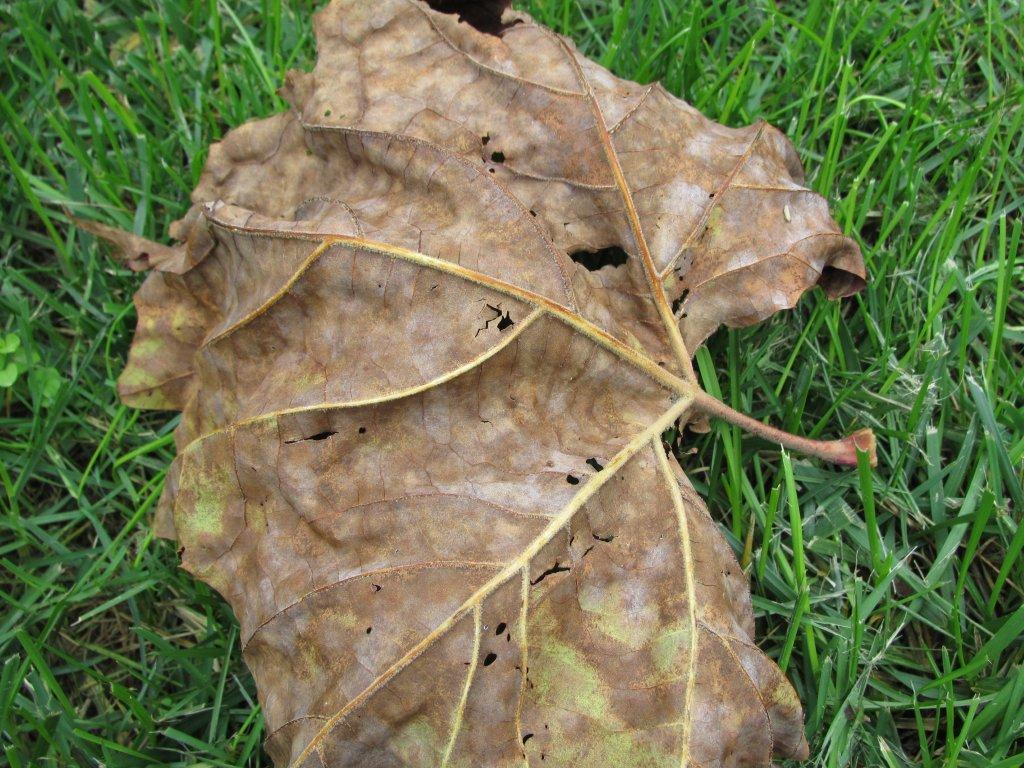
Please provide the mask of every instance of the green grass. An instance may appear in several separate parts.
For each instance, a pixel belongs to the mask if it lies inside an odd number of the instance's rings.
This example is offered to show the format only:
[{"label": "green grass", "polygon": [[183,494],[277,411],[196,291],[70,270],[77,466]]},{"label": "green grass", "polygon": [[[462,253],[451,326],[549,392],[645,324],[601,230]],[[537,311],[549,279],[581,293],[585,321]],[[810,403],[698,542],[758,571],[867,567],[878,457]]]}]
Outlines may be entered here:
[{"label": "green grass", "polygon": [[[844,472],[780,452],[725,425],[686,447],[683,461],[751,573],[760,644],[785,667],[806,705],[813,766],[1024,766],[1024,524],[1024,371],[1024,256],[1021,249],[1024,190],[1024,15],[1017,4],[967,1],[727,3],[704,0],[535,0],[524,5],[617,73],[645,81],[657,78],[709,115],[733,126],[765,117],[794,138],[817,189],[830,196],[838,222],[862,243],[872,282],[859,297],[837,305],[810,294],[795,311],[752,329],[718,333],[696,361],[707,388],[732,404],[799,433],[830,437],[867,424],[878,433],[880,461],[876,471]],[[69,224],[66,211],[83,212],[160,239],[184,209],[210,143],[241,122],[282,108],[274,90],[287,68],[312,63],[311,2],[193,0],[9,0],[0,4],[0,149],[4,157],[0,235],[0,377],[17,376],[0,394],[0,745],[10,766],[262,765],[262,722],[230,612],[215,594],[177,569],[173,544],[153,539],[147,524],[172,452],[172,419],[119,406],[112,388],[133,332],[132,292],[140,282]]]}]

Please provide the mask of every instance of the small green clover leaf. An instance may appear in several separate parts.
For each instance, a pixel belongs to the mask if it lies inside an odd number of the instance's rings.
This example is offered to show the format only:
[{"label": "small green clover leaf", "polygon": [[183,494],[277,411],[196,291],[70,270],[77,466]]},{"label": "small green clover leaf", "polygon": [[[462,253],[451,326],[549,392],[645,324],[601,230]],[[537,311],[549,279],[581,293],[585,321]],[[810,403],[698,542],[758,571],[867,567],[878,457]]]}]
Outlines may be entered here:
[{"label": "small green clover leaf", "polygon": [[34,401],[45,407],[53,406],[62,384],[62,378],[57,370],[52,367],[35,367],[28,373],[28,385]]}]

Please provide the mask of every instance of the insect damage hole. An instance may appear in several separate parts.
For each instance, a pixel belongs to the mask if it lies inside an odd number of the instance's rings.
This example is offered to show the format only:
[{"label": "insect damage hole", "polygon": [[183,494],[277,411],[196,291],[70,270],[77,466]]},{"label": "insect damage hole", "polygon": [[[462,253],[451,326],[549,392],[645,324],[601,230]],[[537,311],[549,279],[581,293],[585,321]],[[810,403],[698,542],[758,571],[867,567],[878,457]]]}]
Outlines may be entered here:
[{"label": "insect damage hole", "polygon": [[619,267],[627,263],[628,255],[621,247],[611,246],[594,251],[580,250],[569,253],[570,258],[590,271],[597,271],[606,267]]},{"label": "insect damage hole", "polygon": [[505,632],[507,626],[505,622],[500,622],[496,627],[495,631],[495,635],[498,636]]},{"label": "insect damage hole", "polygon": [[285,441],[285,444],[292,444],[307,441],[321,441],[329,438],[338,433],[335,431],[326,430],[307,437],[297,438]]},{"label": "insect damage hole", "polygon": [[535,579],[530,582],[534,586],[540,583],[549,576],[558,573],[570,571],[570,567],[561,565],[557,560],[552,567],[550,567],[543,572]]},{"label": "insect damage hole", "polygon": [[483,33],[495,36],[501,36],[507,29],[521,22],[516,18],[507,23],[502,21],[503,12],[510,6],[510,0],[427,0],[428,5],[433,9],[442,13],[457,14],[460,21],[468,24]]},{"label": "insect damage hole", "polygon": [[493,652],[488,652],[483,661],[484,667],[489,666],[497,659],[497,655]]},{"label": "insect damage hole", "polygon": [[680,314],[683,305],[688,297],[690,292],[690,288],[684,288],[678,297],[671,304],[673,314],[677,317],[686,317],[686,313]]},{"label": "insect damage hole", "polygon": [[492,312],[493,316],[487,319],[483,325],[476,330],[474,337],[478,336],[482,331],[489,330],[493,325],[500,333],[515,325],[515,321],[513,320],[509,311],[503,310],[500,302],[497,306],[486,303],[486,308]]}]

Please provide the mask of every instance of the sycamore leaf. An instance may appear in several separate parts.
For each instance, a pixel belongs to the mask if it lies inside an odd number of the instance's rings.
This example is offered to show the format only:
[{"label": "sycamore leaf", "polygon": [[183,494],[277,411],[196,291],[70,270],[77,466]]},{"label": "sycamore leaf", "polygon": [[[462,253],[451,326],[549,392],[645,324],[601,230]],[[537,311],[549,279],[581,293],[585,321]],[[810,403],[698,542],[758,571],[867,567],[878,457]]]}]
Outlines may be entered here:
[{"label": "sycamore leaf", "polygon": [[173,247],[88,225],[127,251],[132,266],[152,269],[136,297],[139,325],[119,392],[131,405],[184,410],[157,527],[180,544],[183,566],[221,592],[236,612],[268,728],[267,749],[278,766],[460,766],[766,766],[775,757],[806,756],[800,701],[777,667],[755,647],[748,587],[730,549],[659,437],[667,427],[700,414],[720,415],[779,442],[849,465],[869,435],[821,445],[784,435],[728,409],[698,389],[689,355],[717,326],[750,324],[788,306],[816,283],[836,297],[859,289],[865,276],[858,249],[830,220],[824,200],[804,187],[797,154],[777,130],[763,124],[737,130],[715,124],[659,87],[624,82],[583,57],[566,41],[497,1],[335,0],[316,17],[319,60],[313,73],[291,73],[284,91],[292,111],[245,124],[214,145],[188,215],[172,229]]}]

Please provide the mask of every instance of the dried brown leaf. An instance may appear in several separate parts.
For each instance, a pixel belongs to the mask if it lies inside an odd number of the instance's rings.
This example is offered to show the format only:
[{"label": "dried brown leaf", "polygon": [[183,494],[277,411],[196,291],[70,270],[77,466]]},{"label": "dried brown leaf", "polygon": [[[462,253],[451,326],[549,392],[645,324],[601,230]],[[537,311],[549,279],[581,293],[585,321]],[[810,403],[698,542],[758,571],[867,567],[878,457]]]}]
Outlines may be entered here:
[{"label": "dried brown leaf", "polygon": [[[313,73],[291,73],[284,91],[292,111],[240,126],[212,148],[189,215],[172,232],[180,244],[169,248],[91,226],[152,270],[136,297],[139,327],[119,389],[126,403],[184,410],[157,528],[180,542],[183,565],[219,591],[234,608],[268,727],[267,749],[278,766],[757,766],[806,754],[800,701],[778,668],[755,647],[748,587],[730,549],[659,437],[665,428],[698,412],[718,414],[797,447],[806,445],[728,411],[697,388],[688,353],[721,324],[746,325],[792,305],[813,284],[838,297],[859,289],[865,274],[857,246],[837,230],[823,199],[804,187],[799,159],[785,137],[765,123],[736,130],[712,122],[659,87],[624,82],[578,54],[572,44],[499,3],[336,0],[316,17],[319,58]],[[811,449],[848,464],[870,436]]]}]

